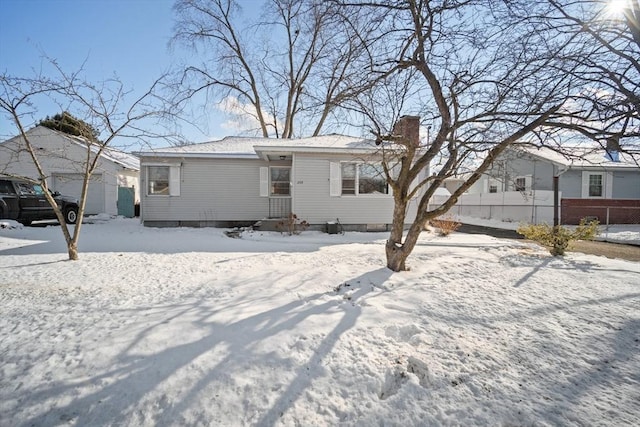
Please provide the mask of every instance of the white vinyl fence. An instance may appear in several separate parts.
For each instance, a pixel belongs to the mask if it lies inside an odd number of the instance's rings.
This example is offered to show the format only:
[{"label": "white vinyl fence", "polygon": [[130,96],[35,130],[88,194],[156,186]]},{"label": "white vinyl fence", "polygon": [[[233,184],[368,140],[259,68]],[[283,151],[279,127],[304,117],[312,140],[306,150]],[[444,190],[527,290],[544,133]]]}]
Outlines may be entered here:
[{"label": "white vinyl fence", "polygon": [[[542,223],[553,224],[553,191],[535,191],[517,192],[510,192],[475,194],[465,194],[459,198],[458,203],[450,210],[448,214],[491,220],[507,222],[540,224]],[[437,195],[431,198],[429,209],[438,208],[449,196],[441,196]]]}]

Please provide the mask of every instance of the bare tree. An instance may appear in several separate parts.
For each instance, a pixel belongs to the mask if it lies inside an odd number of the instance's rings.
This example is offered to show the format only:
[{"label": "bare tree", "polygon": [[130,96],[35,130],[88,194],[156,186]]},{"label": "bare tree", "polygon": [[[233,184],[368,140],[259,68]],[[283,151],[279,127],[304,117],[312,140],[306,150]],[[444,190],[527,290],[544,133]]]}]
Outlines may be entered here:
[{"label": "bare tree", "polygon": [[[544,143],[549,125],[566,122],[578,114],[575,98],[581,82],[566,61],[573,34],[559,34],[553,39],[531,22],[512,13],[514,7],[536,13],[526,2],[496,2],[480,0],[415,0],[393,1],[340,2],[341,8],[367,9],[367,14],[380,22],[381,46],[370,46],[370,50],[378,53],[375,62],[384,72],[391,68],[398,76],[411,71],[413,94],[409,100],[404,99],[405,109],[422,116],[422,125],[431,128],[427,140],[417,138],[419,117],[405,117],[392,128],[397,118],[380,115],[367,99],[360,97],[360,108],[373,120],[372,131],[376,135],[386,160],[384,169],[394,197],[393,227],[386,245],[387,267],[395,271],[406,270],[406,260],[414,248],[426,222],[447,212],[467,189],[476,182],[506,148],[516,144]],[[430,206],[428,202],[445,179],[466,172],[467,179],[439,206]],[[416,198],[418,202],[416,217],[406,221],[409,202]],[[433,166],[431,175],[424,177],[424,169]],[[405,230],[405,223],[412,224]]]},{"label": "bare tree", "polygon": [[[167,114],[166,103],[159,102],[158,91],[161,79],[156,80],[148,90],[128,105],[125,104],[127,93],[119,80],[108,80],[95,85],[81,78],[82,70],[72,73],[65,73],[54,61],[50,61],[55,71],[55,77],[36,76],[32,78],[16,77],[5,74],[0,75],[0,109],[15,126],[20,141],[14,150],[2,145],[2,165],[0,165],[0,175],[16,177],[42,186],[46,198],[55,212],[67,245],[69,260],[78,260],[78,245],[90,179],[97,167],[101,156],[117,138],[133,138],[137,139],[159,135],[151,133],[139,127],[145,120]],[[80,164],[76,165],[82,174],[83,180],[76,225],[73,229],[68,226],[64,216],[49,189],[50,171],[43,167],[41,156],[46,155],[34,145],[28,131],[28,126],[34,122],[34,115],[38,113],[36,107],[38,99],[43,96],[59,104],[61,111],[71,111],[86,122],[99,134],[101,139],[91,138],[78,138],[86,145],[86,156]],[[29,176],[17,175],[8,167],[15,158],[26,153],[35,166],[36,174]]]},{"label": "bare tree", "polygon": [[[185,44],[203,53],[206,58],[201,64],[188,66],[182,74],[182,87],[187,86],[179,96],[190,98],[204,92],[219,102],[231,100],[246,115],[251,115],[257,124],[257,134],[266,137],[291,138],[312,129],[312,135],[318,135],[326,128],[328,119],[340,105],[371,87],[373,83],[385,76],[372,73],[371,55],[368,48],[375,23],[369,20],[346,20],[331,3],[314,0],[268,0],[263,3],[263,13],[257,22],[242,21],[241,8],[235,0],[178,0],[174,8],[178,17],[173,43]],[[357,23],[357,31],[351,26]]]},{"label": "bare tree", "polygon": [[[558,63],[557,73],[572,75],[576,80],[576,91],[572,99],[572,116],[548,123],[555,129],[567,129],[578,132],[605,147],[613,140],[619,145],[619,149],[636,155],[640,155],[640,144],[636,143],[640,135],[640,2],[636,0],[615,3],[601,0],[549,0],[546,4],[512,8],[512,13],[524,21],[528,21],[540,32],[546,34],[547,40],[558,36],[566,38],[567,42],[560,54],[564,60]],[[614,4],[618,5],[618,10],[612,9]]]}]

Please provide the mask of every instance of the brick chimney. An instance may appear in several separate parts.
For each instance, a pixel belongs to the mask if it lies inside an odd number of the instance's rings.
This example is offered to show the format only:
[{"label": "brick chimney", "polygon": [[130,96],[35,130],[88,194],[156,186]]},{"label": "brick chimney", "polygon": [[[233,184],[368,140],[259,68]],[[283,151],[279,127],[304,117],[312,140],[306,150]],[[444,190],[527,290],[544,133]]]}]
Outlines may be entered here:
[{"label": "brick chimney", "polygon": [[614,162],[620,162],[619,155],[620,150],[619,139],[616,137],[611,137],[607,139],[606,153],[607,152],[606,158]]},{"label": "brick chimney", "polygon": [[400,118],[396,123],[393,128],[393,135],[397,136],[401,136],[407,143],[413,145],[414,147],[418,147],[420,143],[420,117],[416,116],[411,116],[405,115]]}]

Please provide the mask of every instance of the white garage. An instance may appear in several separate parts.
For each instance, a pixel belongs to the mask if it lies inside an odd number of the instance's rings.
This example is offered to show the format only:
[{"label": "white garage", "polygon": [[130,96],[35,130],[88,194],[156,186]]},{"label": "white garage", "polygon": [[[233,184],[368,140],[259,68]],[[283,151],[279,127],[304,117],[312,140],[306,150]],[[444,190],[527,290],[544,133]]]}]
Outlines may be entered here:
[{"label": "white garage", "polygon": [[[102,178],[102,174],[94,174],[91,178],[88,190],[88,195],[85,206],[85,215],[93,215],[105,212],[105,192],[104,183]],[[62,194],[74,197],[80,199],[84,178],[82,174],[60,173],[53,174],[53,182],[52,189]]]},{"label": "white garage", "polygon": [[[39,163],[48,179],[48,184],[51,190],[80,199],[85,166],[88,158],[94,159],[97,148],[95,144],[81,137],[73,136],[41,126],[37,126],[25,132],[37,153]],[[106,147],[99,156],[89,187],[84,214],[89,215],[104,213],[112,215],[121,214],[118,207],[119,187],[134,188],[134,202],[139,202],[139,160],[135,156]],[[39,174],[21,136],[0,142],[0,170],[4,174],[38,180]],[[88,157],[87,150],[92,150]],[[132,202],[127,200],[128,205]]]}]

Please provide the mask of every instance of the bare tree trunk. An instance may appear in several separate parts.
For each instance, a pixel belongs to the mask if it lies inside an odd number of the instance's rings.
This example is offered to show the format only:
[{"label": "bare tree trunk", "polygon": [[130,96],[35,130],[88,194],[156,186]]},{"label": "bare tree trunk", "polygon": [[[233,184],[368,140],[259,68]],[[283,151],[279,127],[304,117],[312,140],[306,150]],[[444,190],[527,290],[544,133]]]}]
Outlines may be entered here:
[{"label": "bare tree trunk", "polygon": [[408,257],[412,252],[422,231],[422,225],[418,222],[414,222],[409,229],[403,243],[395,240],[389,239],[386,244],[385,249],[387,261],[387,267],[393,271],[398,272],[407,270],[406,261]]},{"label": "bare tree trunk", "polygon": [[68,254],[69,260],[78,260],[78,252],[77,245],[73,242],[68,242]]},{"label": "bare tree trunk", "polygon": [[389,239],[387,240],[385,248],[388,268],[394,271],[400,271],[405,269],[405,261],[408,255],[409,254],[403,255],[403,235],[407,204],[405,198],[397,194],[393,196],[395,200],[392,227]]}]

